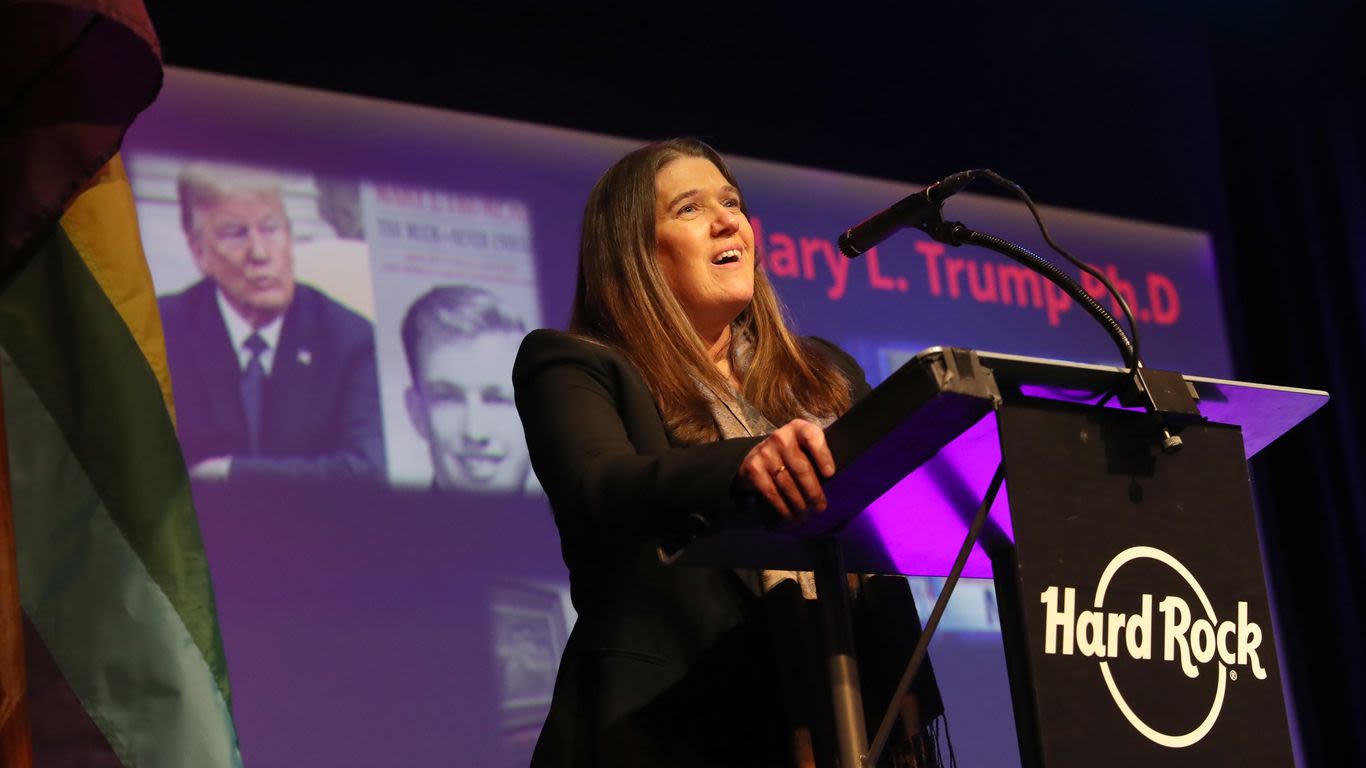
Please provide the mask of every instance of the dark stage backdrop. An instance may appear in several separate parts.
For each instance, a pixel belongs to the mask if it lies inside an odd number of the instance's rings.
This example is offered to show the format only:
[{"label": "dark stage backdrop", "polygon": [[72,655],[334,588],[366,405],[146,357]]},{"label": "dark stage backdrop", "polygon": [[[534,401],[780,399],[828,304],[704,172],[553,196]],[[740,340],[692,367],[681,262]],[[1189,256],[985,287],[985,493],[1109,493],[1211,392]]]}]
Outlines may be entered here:
[{"label": "dark stage backdrop", "polygon": [[[160,98],[131,131],[125,144],[148,255],[159,294],[179,293],[200,278],[181,229],[177,181],[188,166],[205,162],[249,166],[281,183],[291,224],[297,277],[365,319],[373,329],[386,471],[383,485],[361,489],[326,484],[195,487],[219,600],[244,756],[250,765],[523,765],[545,712],[556,663],[574,618],[550,512],[533,479],[499,495],[471,480],[463,490],[435,491],[432,452],[409,403],[412,380],[398,329],[414,300],[437,285],[473,285],[487,290],[526,327],[565,326],[574,281],[578,220],[589,187],[607,165],[639,142],[173,69]],[[735,158],[768,271],[801,332],[828,337],[854,354],[876,384],[911,353],[936,343],[1104,364],[1119,360],[1106,335],[1060,292],[1006,260],[976,249],[946,249],[916,233],[900,235],[856,262],[839,256],[834,240],[845,228],[914,190],[906,184]],[[1146,361],[1152,366],[1226,378],[1232,371],[1210,237],[1203,232],[1060,209],[1044,209],[1053,234],[1071,251],[1109,273],[1138,310]],[[991,583],[975,579],[960,586],[933,653],[962,765],[1008,765],[1018,761]],[[946,215],[1042,252],[1045,248],[1022,204],[964,193],[947,204]],[[477,371],[486,390],[507,389],[511,347],[468,352],[461,371]],[[525,449],[508,443],[500,455],[468,460],[464,474],[474,477]],[[941,583],[932,572],[911,580],[925,615]],[[488,418],[506,424],[508,404],[494,397]],[[306,347],[295,354],[301,365],[322,365]],[[962,530],[945,532],[943,547],[956,548]],[[173,323],[168,338],[196,331]]]}]

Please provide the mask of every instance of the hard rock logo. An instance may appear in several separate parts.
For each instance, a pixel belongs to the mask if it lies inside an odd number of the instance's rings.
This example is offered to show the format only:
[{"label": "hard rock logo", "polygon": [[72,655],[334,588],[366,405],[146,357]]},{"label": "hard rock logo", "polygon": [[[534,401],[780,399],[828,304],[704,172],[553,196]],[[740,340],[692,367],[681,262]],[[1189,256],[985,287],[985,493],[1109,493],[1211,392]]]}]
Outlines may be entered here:
[{"label": "hard rock logo", "polygon": [[[1267,674],[1257,653],[1263,637],[1260,625],[1248,619],[1248,602],[1237,601],[1236,620],[1219,621],[1208,596],[1189,570],[1170,554],[1152,547],[1140,546],[1123,550],[1111,560],[1097,583],[1092,610],[1076,611],[1076,588],[1050,586],[1039,594],[1045,609],[1045,654],[1070,656],[1079,654],[1099,659],[1099,667],[1110,694],[1123,715],[1143,735],[1158,744],[1177,749],[1199,742],[1216,723],[1225,698],[1227,680],[1240,668],[1249,669],[1256,679],[1265,681]],[[1196,606],[1204,615],[1197,617],[1184,599],[1167,595],[1156,604],[1161,617],[1161,661],[1179,663],[1186,678],[1199,678],[1203,666],[1216,661],[1217,688],[1207,716],[1189,732],[1175,734],[1159,732],[1143,721],[1126,702],[1111,673],[1108,660],[1124,656],[1137,660],[1153,660],[1154,638],[1153,594],[1142,594],[1139,613],[1129,614],[1104,610],[1107,591],[1114,576],[1125,565],[1140,559],[1151,559],[1169,567],[1186,581],[1198,602]]]}]

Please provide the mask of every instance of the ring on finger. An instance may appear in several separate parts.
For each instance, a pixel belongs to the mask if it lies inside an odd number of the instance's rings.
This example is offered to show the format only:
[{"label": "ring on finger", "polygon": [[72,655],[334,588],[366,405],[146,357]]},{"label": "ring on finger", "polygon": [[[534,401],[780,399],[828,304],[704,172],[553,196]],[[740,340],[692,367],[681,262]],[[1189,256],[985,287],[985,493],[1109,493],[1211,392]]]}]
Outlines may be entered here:
[{"label": "ring on finger", "polygon": [[788,468],[784,465],[780,465],[774,472],[775,477],[780,475],[788,471]]}]

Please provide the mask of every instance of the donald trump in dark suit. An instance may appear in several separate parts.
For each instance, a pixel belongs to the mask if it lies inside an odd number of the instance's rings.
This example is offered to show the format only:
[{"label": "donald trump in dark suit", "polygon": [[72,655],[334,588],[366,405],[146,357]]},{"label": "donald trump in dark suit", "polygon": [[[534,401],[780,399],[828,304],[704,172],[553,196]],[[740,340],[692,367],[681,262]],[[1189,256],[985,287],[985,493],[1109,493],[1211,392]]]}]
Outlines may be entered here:
[{"label": "donald trump in dark suit", "polygon": [[193,165],[182,170],[178,182],[182,227],[202,279],[182,292],[160,300],[182,449],[193,478],[224,480],[380,480],[385,474],[373,332],[369,322],[315,289],[295,282],[292,232],[278,182],[265,174],[240,168]]}]

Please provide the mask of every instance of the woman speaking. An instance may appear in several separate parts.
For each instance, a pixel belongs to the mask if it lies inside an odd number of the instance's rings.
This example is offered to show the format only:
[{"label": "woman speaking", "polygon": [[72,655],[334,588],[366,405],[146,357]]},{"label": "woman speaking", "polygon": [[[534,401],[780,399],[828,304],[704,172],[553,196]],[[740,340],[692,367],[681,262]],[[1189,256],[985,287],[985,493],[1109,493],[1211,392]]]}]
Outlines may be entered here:
[{"label": "woman speaking", "polygon": [[[620,159],[595,184],[585,208],[570,333],[537,330],[524,339],[514,370],[516,397],[534,468],[552,503],[578,617],[563,657],[550,711],[533,756],[532,766],[766,766],[835,765],[818,628],[808,627],[812,591],[809,574],[670,566],[666,554],[742,513],[746,497],[761,496],[788,520],[822,512],[825,501],[820,480],[836,471],[822,428],[870,389],[855,360],[825,341],[796,338],[786,329],[778,300],[758,263],[754,235],[738,184],[720,156],[701,141],[673,140],[644,146]],[[878,626],[859,650],[866,680],[883,659],[888,684],[865,683],[869,695],[885,688],[882,709],[913,643],[919,622],[903,579],[853,579],[856,621]],[[902,704],[902,737],[884,765],[937,765],[935,734],[921,727],[941,710],[930,678]]]}]

